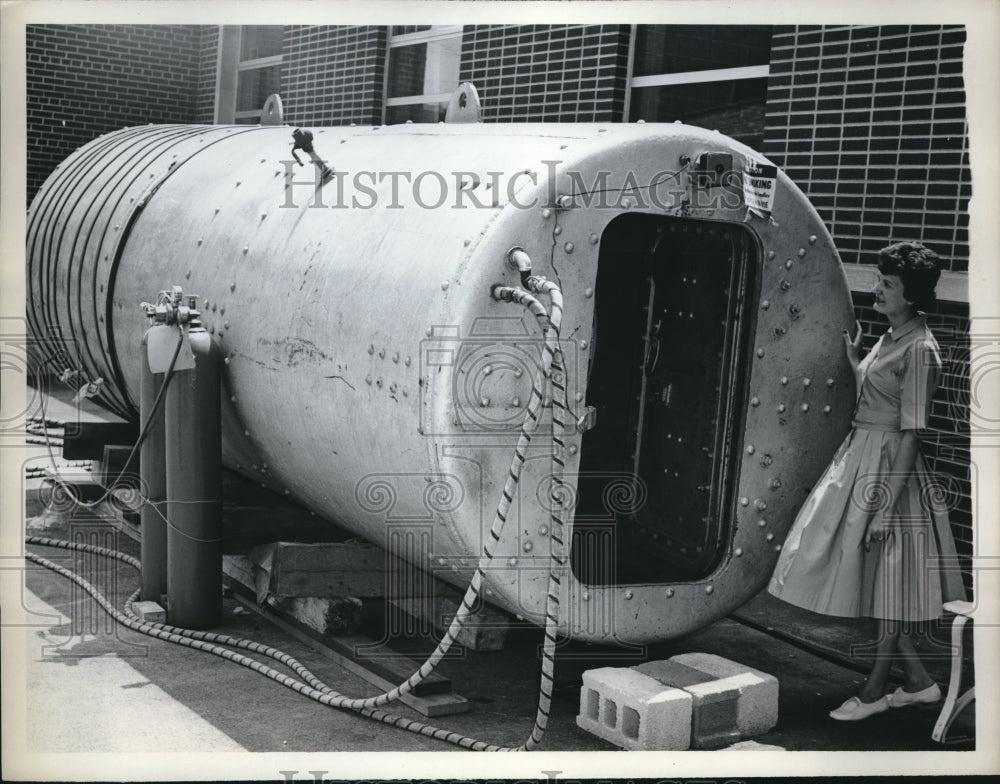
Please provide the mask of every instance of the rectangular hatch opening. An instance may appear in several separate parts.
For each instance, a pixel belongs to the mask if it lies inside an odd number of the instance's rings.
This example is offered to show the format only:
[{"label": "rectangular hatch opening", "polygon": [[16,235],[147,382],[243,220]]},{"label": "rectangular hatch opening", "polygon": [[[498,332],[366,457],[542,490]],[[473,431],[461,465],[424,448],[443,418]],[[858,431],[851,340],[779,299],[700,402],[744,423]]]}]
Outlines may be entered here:
[{"label": "rectangular hatch opening", "polygon": [[586,400],[596,411],[596,425],[583,436],[570,564],[578,581],[592,586],[693,581],[709,575],[725,555],[732,533],[732,509],[740,457],[739,448],[756,289],[757,247],[749,233],[737,226],[680,218],[627,214],[614,219],[603,232],[596,284],[595,319]]}]

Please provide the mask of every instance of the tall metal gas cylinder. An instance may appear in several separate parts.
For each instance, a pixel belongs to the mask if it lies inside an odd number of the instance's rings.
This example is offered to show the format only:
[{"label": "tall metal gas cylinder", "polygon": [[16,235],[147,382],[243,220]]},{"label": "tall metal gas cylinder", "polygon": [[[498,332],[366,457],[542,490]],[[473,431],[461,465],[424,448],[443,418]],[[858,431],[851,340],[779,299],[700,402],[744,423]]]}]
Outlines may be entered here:
[{"label": "tall metal gas cylinder", "polygon": [[163,419],[165,438],[164,476],[168,524],[166,534],[167,621],[173,625],[185,628],[204,629],[219,625],[222,619],[222,489],[220,384],[218,347],[200,325],[195,325],[185,334],[193,359],[193,367],[176,373],[165,393]]},{"label": "tall metal gas cylinder", "polygon": [[139,418],[143,423],[149,422],[148,431],[140,444],[141,491],[144,501],[140,512],[141,540],[141,600],[161,602],[167,591],[167,524],[165,452],[166,448],[163,411],[161,400],[165,373],[154,373],[148,360],[149,335],[156,332],[172,334],[172,330],[164,325],[152,327],[143,337],[142,344],[143,359],[140,363]]},{"label": "tall metal gas cylinder", "polygon": [[[793,516],[849,425],[854,393],[840,334],[854,325],[849,289],[832,240],[803,193],[759,154],[721,134],[683,125],[406,124],[394,127],[311,128],[313,149],[331,171],[294,161],[292,128],[243,126],[145,126],[108,134],[77,150],[49,179],[30,208],[28,244],[29,319],[35,335],[70,354],[87,377],[104,379],[102,402],[112,410],[134,418],[140,394],[144,297],[175,284],[201,297],[202,320],[222,360],[224,464],[371,540],[385,545],[402,531],[420,532],[435,574],[461,587],[478,559],[509,467],[544,337],[533,315],[490,297],[494,284],[519,285],[519,274],[505,262],[513,247],[524,249],[536,273],[560,284],[565,302],[561,339],[572,425],[565,442],[570,571],[562,582],[561,632],[581,639],[636,643],[681,635],[727,613],[764,585]],[[545,408],[486,580],[486,599],[533,620],[542,619],[550,548],[550,419]]]}]

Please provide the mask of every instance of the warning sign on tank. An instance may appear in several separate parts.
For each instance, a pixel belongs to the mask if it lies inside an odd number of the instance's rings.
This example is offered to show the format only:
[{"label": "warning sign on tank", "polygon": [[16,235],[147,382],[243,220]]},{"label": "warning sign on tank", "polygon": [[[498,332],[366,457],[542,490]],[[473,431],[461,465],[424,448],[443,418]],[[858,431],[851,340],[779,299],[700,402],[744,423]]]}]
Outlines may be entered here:
[{"label": "warning sign on tank", "polygon": [[751,158],[747,158],[744,164],[743,173],[743,187],[745,206],[753,213],[763,218],[769,218],[773,208],[777,179],[777,167],[771,164]]}]

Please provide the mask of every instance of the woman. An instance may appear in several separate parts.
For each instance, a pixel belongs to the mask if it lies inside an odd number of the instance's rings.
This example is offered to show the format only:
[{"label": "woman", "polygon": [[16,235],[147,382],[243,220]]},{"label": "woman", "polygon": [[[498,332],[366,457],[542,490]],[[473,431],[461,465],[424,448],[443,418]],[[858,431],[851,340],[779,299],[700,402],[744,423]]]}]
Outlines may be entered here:
[{"label": "woman", "polygon": [[[878,636],[873,667],[861,691],[829,714],[836,720],[858,720],[894,707],[940,700],[940,689],[929,676],[902,624],[938,618],[943,602],[964,597],[947,511],[937,498],[919,450],[917,430],[926,428],[930,406],[942,364],[938,347],[921,311],[932,305],[940,272],[937,254],[918,243],[900,242],[880,250],[874,309],[888,319],[891,328],[860,363],[861,325],[853,339],[844,331],[845,350],[856,376],[858,394],[852,429],[800,511],[788,535],[769,586],[769,592],[787,602],[828,616],[877,618]],[[906,674],[906,683],[887,696],[884,691],[893,655],[900,657]]]}]

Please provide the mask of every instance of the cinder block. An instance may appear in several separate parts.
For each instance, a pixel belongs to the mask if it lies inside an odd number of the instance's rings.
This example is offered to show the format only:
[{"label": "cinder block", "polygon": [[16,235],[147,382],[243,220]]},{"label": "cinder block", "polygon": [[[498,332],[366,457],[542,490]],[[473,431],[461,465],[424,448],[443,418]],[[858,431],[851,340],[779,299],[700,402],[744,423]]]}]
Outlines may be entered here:
[{"label": "cinder block", "polygon": [[685,691],[666,686],[655,679],[629,668],[600,668],[584,672],[579,715],[577,719],[578,726],[620,747],[635,750],[685,750],[690,746],[693,697]]},{"label": "cinder block", "polygon": [[698,749],[715,749],[734,743],[741,738],[738,722],[738,702],[740,694],[738,688],[726,685],[725,679],[690,686],[685,689],[693,698],[692,732],[691,747]]},{"label": "cinder block", "polygon": [[736,688],[739,692],[737,707],[737,726],[742,737],[751,737],[768,731],[776,725],[778,717],[778,704],[779,684],[774,676],[713,654],[701,653],[688,653],[671,657],[670,661],[681,664],[717,679],[727,688]]},{"label": "cinder block", "polygon": [[132,607],[135,613],[143,620],[153,622],[166,623],[166,610],[156,602],[152,601],[139,601],[133,603]]},{"label": "cinder block", "polygon": [[668,686],[682,689],[692,696],[691,747],[698,749],[716,749],[738,741],[741,737],[738,725],[738,711],[739,689],[726,679],[721,680],[713,676],[675,661],[670,660],[648,662],[631,668]]}]

